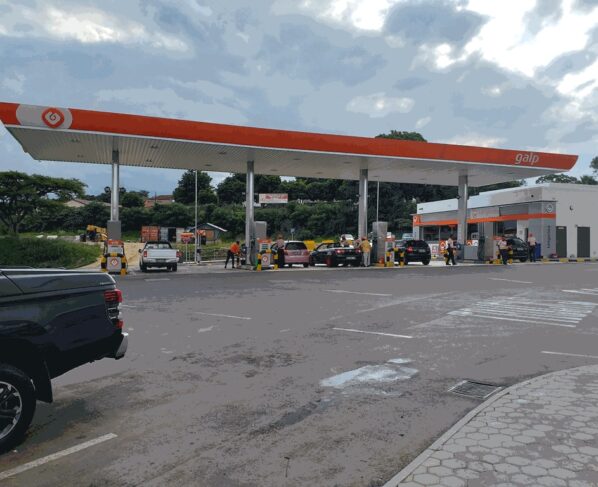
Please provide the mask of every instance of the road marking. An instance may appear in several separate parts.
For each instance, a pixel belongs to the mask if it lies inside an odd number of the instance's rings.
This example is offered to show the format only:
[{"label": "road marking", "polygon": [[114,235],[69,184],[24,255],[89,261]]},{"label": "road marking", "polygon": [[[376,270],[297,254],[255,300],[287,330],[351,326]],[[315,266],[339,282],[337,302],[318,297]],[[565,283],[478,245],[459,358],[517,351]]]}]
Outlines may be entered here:
[{"label": "road marking", "polygon": [[100,437],[80,444],[25,464],[20,466],[0,473],[0,481],[22,473],[26,471],[40,466],[53,461],[88,448],[109,440],[117,437],[116,434],[111,433]]},{"label": "road marking", "polygon": [[131,305],[121,304],[120,306],[123,308],[136,308],[136,306]]},{"label": "road marking", "polygon": [[592,289],[587,289],[581,288],[583,289],[575,290],[562,290],[562,292],[569,293],[587,295],[598,296],[598,288]]},{"label": "road marking", "polygon": [[253,318],[249,317],[245,317],[230,315],[220,314],[210,313],[200,312],[196,312],[194,313],[208,316],[221,317],[237,319],[246,320],[250,320]]},{"label": "road marking", "polygon": [[534,282],[526,281],[515,280],[500,278],[488,278],[489,280],[502,281],[510,282],[514,283],[531,284]]},{"label": "road marking", "polygon": [[170,278],[145,278],[147,279],[143,279],[147,282],[164,281],[170,281]]},{"label": "road marking", "polygon": [[520,319],[509,317],[504,317],[487,315],[477,314],[467,311],[453,311],[448,313],[450,315],[457,316],[478,317],[476,318],[490,319],[510,321],[528,323],[547,325],[574,328],[576,328],[576,325],[556,323],[549,323],[542,321],[537,321],[525,319]]},{"label": "road marking", "polygon": [[337,293],[356,294],[361,295],[376,296],[387,297],[394,296],[391,294],[369,293],[367,292],[357,292],[341,290],[336,290],[326,289],[325,292]]},{"label": "road marking", "polygon": [[541,353],[545,354],[556,355],[571,356],[576,357],[591,358],[598,359],[598,356],[591,355],[577,354],[571,353],[567,353],[548,351],[541,351]]},{"label": "road marking", "polygon": [[394,334],[380,332],[362,331],[364,330],[350,329],[345,328],[333,327],[334,330],[360,333],[377,335],[386,336],[409,339],[413,338],[413,336]]},{"label": "road marking", "polygon": [[201,333],[211,331],[214,327],[215,326],[211,326],[209,327],[203,328],[199,328],[198,331],[198,333]]}]

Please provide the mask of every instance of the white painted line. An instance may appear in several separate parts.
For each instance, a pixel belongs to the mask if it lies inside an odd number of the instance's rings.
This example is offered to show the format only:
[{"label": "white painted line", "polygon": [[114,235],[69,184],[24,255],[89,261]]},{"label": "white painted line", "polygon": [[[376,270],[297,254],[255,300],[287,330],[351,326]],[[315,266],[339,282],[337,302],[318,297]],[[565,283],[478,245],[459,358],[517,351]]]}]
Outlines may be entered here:
[{"label": "white painted line", "polygon": [[598,291],[588,290],[562,290],[562,292],[569,293],[587,295],[598,296]]},{"label": "white painted line", "polygon": [[531,284],[534,282],[527,281],[513,280],[509,279],[497,278],[488,278],[489,280],[502,281],[510,282],[514,283]]},{"label": "white painted line", "polygon": [[409,339],[413,338],[413,336],[394,334],[380,332],[362,331],[364,330],[351,329],[335,327],[334,326],[333,330],[352,332],[360,333],[377,335],[386,336]]},{"label": "white painted line", "polygon": [[169,278],[147,278],[143,280],[147,282],[164,281],[168,281],[171,279]]},{"label": "white painted line", "polygon": [[541,351],[541,353],[545,354],[556,355],[571,356],[576,357],[591,358],[598,359],[598,356],[591,355],[577,354],[571,353],[567,353],[548,351]]},{"label": "white painted line", "polygon": [[574,317],[560,316],[558,314],[552,315],[544,313],[534,313],[534,312],[516,309],[512,310],[497,309],[483,306],[478,306],[470,308],[464,308],[465,311],[474,312],[479,312],[491,314],[495,314],[505,316],[513,316],[521,318],[528,318],[552,321],[577,323],[582,320],[585,316]]},{"label": "white painted line", "polygon": [[136,306],[131,305],[121,304],[120,306],[123,308],[136,308]]},{"label": "white painted line", "polygon": [[96,445],[117,437],[116,434],[111,433],[100,437],[80,444],[58,452],[9,470],[0,473],[0,480],[6,479],[53,461]]},{"label": "white painted line", "polygon": [[253,318],[249,317],[245,317],[230,315],[220,314],[210,313],[200,312],[196,312],[194,313],[209,316],[220,317],[237,319],[246,320],[250,320]]},{"label": "white painted line", "polygon": [[386,297],[390,297],[394,295],[390,294],[371,293],[365,292],[357,292],[341,290],[336,290],[326,289],[325,292],[338,293],[354,294],[361,295],[375,296]]},{"label": "white painted line", "polygon": [[459,316],[474,317],[486,319],[492,319],[510,321],[537,324],[555,326],[559,326],[572,328],[576,328],[576,325],[565,324],[557,323],[550,323],[542,321],[537,321],[525,319],[510,318],[477,314],[467,311],[455,311],[447,313],[450,315]]}]

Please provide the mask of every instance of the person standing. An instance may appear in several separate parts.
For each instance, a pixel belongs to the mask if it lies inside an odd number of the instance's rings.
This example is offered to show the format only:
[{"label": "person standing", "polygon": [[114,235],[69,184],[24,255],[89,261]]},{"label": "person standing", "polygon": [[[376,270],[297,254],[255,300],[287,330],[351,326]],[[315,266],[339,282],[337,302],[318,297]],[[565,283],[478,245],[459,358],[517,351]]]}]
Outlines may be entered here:
[{"label": "person standing", "polygon": [[506,238],[502,235],[501,239],[498,244],[499,251],[502,261],[503,265],[507,265],[508,263],[508,244]]},{"label": "person standing", "polygon": [[532,233],[530,233],[528,237],[528,242],[527,240],[529,250],[529,254],[530,262],[536,262],[536,239]]},{"label": "person standing", "polygon": [[451,262],[453,266],[457,265],[455,259],[454,250],[455,252],[455,243],[452,235],[451,235],[446,242],[446,260],[445,264],[447,265],[451,265]]},{"label": "person standing", "polygon": [[283,268],[285,264],[285,242],[283,238],[282,234],[278,234],[277,241],[276,239],[277,255],[278,267]]},{"label": "person standing", "polygon": [[227,253],[227,257],[226,259],[224,268],[226,269],[230,258],[231,262],[232,261],[231,265],[234,270],[235,266],[235,256],[237,259],[237,268],[240,264],[240,240],[232,243]]},{"label": "person standing", "polygon": [[371,245],[366,235],[360,239],[360,248],[362,252],[362,265],[365,267],[369,267],[370,265]]}]

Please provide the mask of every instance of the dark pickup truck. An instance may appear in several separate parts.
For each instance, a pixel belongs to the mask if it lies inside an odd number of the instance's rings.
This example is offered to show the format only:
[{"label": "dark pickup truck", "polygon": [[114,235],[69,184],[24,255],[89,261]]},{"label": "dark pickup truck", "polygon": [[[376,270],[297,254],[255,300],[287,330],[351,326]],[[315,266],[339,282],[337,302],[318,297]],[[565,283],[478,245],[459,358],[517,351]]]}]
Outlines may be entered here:
[{"label": "dark pickup truck", "polygon": [[22,268],[0,268],[0,451],[4,451],[19,442],[23,437],[33,417],[37,401],[53,402],[51,379],[83,364],[107,357],[118,359],[124,357],[128,342],[127,335],[122,332],[123,324],[120,306],[122,295],[111,275],[95,272]]}]

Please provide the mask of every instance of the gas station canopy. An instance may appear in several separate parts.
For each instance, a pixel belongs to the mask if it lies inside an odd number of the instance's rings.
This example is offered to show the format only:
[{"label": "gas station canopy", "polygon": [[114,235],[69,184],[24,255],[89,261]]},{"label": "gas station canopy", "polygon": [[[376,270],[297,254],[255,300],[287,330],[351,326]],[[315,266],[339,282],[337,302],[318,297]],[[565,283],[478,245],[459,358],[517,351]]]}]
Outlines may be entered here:
[{"label": "gas station canopy", "polygon": [[38,160],[107,164],[115,163],[113,152],[117,151],[119,165],[243,173],[247,172],[247,161],[253,161],[255,174],[303,177],[360,180],[360,171],[367,169],[370,180],[379,181],[458,186],[460,177],[466,176],[470,186],[480,186],[567,171],[574,166],[578,156],[518,150],[510,150],[421,142],[311,133],[239,126],[55,107],[44,107],[0,102],[0,119],[26,152]]}]

